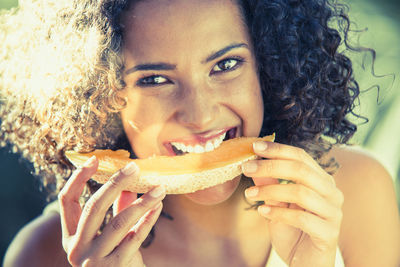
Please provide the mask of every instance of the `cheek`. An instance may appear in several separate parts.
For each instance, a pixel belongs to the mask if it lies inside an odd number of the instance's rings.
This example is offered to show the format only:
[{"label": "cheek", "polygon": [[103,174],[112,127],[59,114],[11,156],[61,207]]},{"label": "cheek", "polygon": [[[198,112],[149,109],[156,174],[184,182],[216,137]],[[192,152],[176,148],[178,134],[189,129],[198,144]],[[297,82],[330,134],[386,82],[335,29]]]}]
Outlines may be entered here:
[{"label": "cheek", "polygon": [[251,77],[243,80],[234,84],[231,88],[233,88],[231,96],[232,101],[231,104],[232,109],[240,116],[243,122],[245,136],[258,136],[261,130],[263,120],[264,110],[263,101],[260,86],[258,80],[256,76]]},{"label": "cheek", "polygon": [[154,99],[147,99],[144,97],[135,97],[131,95],[128,99],[127,107],[120,112],[121,118],[126,135],[136,156],[140,158],[143,158],[151,156],[155,154],[160,154],[159,139],[163,126],[167,120],[168,115],[163,105]]},{"label": "cheek", "polygon": [[247,123],[249,134],[251,136],[258,136],[261,131],[261,129],[263,121],[264,110],[263,105],[263,101],[262,97],[261,92],[258,86],[257,87],[258,89],[253,91],[249,98],[246,102],[246,111],[247,111],[245,119],[245,123]]}]

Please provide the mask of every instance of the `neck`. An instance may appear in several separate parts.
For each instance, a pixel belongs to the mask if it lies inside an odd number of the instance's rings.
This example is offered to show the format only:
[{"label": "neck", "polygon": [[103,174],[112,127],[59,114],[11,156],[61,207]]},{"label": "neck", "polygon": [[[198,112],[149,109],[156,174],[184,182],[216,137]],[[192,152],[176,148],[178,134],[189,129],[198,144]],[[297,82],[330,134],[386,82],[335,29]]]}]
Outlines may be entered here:
[{"label": "neck", "polygon": [[259,219],[259,215],[253,210],[248,210],[251,204],[246,201],[243,193],[246,186],[245,181],[242,181],[231,197],[224,202],[214,205],[203,205],[193,202],[184,195],[170,195],[165,198],[164,203],[164,211],[171,215],[175,219],[171,222],[171,226],[178,231],[186,236],[191,235],[195,236],[198,235],[204,239],[204,235],[217,238],[230,238],[237,234],[239,228],[237,224],[246,223],[244,224],[253,223],[249,221],[255,218]]},{"label": "neck", "polygon": [[[203,262],[211,259],[216,262],[219,260],[224,263],[233,261],[237,263],[227,266],[259,266],[265,263],[270,248],[270,244],[267,223],[265,219],[259,215],[257,211],[253,209],[247,209],[252,205],[245,200],[243,192],[246,186],[246,179],[239,184],[234,194],[228,200],[216,205],[200,205],[192,201],[183,195],[168,195],[164,201],[164,211],[173,217],[173,221],[162,218],[157,222],[155,243],[149,253],[149,257],[154,256],[155,251],[168,251],[166,257],[171,259],[174,255],[182,255],[193,262]],[[181,257],[176,261],[181,262]],[[207,255],[206,259],[203,255]]]}]

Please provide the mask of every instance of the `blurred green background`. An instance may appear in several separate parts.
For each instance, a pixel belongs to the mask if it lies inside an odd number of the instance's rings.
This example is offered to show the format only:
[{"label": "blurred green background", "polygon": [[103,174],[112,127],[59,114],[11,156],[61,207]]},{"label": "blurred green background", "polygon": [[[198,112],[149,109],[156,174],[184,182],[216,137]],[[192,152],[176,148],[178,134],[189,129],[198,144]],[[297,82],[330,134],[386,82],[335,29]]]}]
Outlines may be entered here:
[{"label": "blurred green background", "polygon": [[[383,0],[379,1],[365,0],[354,0],[347,3],[350,7],[350,17],[353,23],[352,27],[359,30],[368,29],[361,34],[359,41],[361,45],[375,49],[377,53],[375,64],[375,73],[384,77],[374,77],[371,72],[371,56],[359,54],[348,54],[353,60],[355,68],[356,77],[363,92],[361,96],[359,112],[371,120],[366,124],[362,124],[361,120],[356,121],[359,125],[359,130],[351,142],[363,147],[370,151],[383,162],[396,181],[396,189],[399,197],[400,190],[400,66],[400,0]],[[7,149],[1,149],[0,154],[0,169],[3,173],[0,182],[0,203],[3,203],[3,213],[0,223],[0,262],[2,262],[5,251],[12,239],[21,227],[40,214],[45,204],[45,195],[39,191],[39,183],[31,176],[28,166],[18,160],[19,156],[11,154]],[[0,0],[0,8],[10,8],[17,5],[17,0]],[[389,74],[395,74],[395,81]],[[378,89],[374,85],[380,85],[378,96]],[[353,43],[358,43],[357,39],[353,39]]]}]

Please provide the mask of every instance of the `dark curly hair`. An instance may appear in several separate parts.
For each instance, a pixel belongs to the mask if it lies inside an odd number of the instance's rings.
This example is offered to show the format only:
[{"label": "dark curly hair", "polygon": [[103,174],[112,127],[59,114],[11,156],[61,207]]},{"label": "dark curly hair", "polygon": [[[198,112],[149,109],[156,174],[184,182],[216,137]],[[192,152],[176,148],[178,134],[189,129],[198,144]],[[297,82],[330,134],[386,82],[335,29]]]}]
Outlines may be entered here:
[{"label": "dark curly hair", "polygon": [[[33,164],[36,175],[40,176],[45,186],[55,195],[61,188],[73,169],[64,156],[66,150],[90,151],[96,148],[118,148],[131,149],[120,123],[118,112],[126,106],[125,100],[118,97],[117,92],[124,89],[125,84],[122,78],[123,64],[121,53],[123,41],[122,14],[139,0],[74,0],[68,1],[46,0],[33,0],[8,13],[4,11],[0,17],[0,62],[0,90],[1,146],[12,144],[14,153],[18,151]],[[352,114],[359,91],[359,87],[353,76],[352,63],[344,53],[345,49],[356,50],[347,43],[350,23],[346,6],[330,0],[235,0],[241,11],[243,22],[249,31],[256,59],[264,103],[264,118],[261,136],[275,132],[278,142],[302,147],[318,161],[337,143],[347,143],[357,128],[346,116]],[[37,56],[38,51],[53,55],[46,68],[42,67],[43,59]],[[30,60],[31,64],[18,63],[20,57]],[[100,185],[90,182],[88,187],[94,191]],[[328,170],[336,164],[332,161],[324,166]],[[26,23],[27,14],[31,15],[30,23]]]},{"label": "dark curly hair", "polygon": [[[310,147],[309,152],[314,152],[317,159],[321,156],[316,145],[311,148],[307,143],[323,144],[322,136],[332,137],[338,143],[346,143],[356,130],[356,126],[347,119],[346,115],[353,112],[354,100],[359,96],[359,87],[353,76],[352,65],[350,59],[338,51],[339,46],[347,37],[350,22],[346,15],[344,6],[321,0],[312,1],[296,0],[245,1],[239,1],[241,6],[253,41],[259,72],[260,82],[263,89],[265,115],[262,135],[273,129],[276,133],[278,142],[305,147]],[[342,31],[342,37],[338,29],[328,26],[336,20]]]}]

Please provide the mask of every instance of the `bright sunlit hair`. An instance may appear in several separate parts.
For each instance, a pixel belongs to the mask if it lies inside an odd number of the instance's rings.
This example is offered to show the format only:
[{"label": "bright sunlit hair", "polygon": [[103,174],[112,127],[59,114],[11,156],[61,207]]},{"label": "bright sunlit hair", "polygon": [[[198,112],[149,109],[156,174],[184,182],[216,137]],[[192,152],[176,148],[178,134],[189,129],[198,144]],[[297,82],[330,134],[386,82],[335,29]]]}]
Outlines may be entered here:
[{"label": "bright sunlit hair", "polygon": [[56,191],[55,185],[59,188],[70,172],[65,166],[64,150],[73,148],[83,151],[92,149],[95,145],[100,147],[112,143],[121,132],[117,112],[125,105],[125,101],[117,96],[117,92],[124,87],[119,73],[123,66],[118,51],[111,50],[112,44],[111,31],[105,32],[101,29],[107,25],[103,18],[98,15],[101,1],[82,1],[36,0],[21,0],[18,8],[8,11],[2,11],[0,18],[0,95],[1,102],[0,113],[2,119],[1,126],[1,146],[12,144],[12,152],[19,152],[34,164],[35,174],[43,177],[44,185],[54,186],[49,191]]}]

